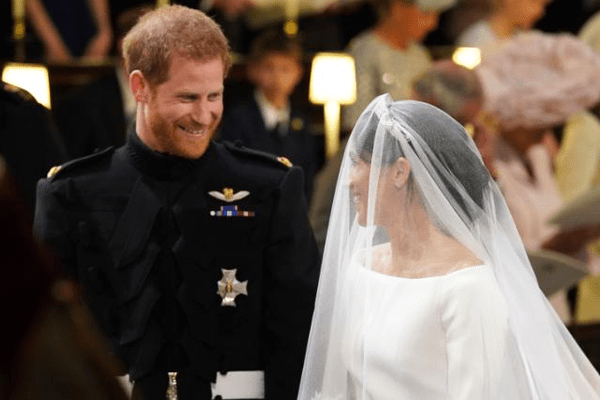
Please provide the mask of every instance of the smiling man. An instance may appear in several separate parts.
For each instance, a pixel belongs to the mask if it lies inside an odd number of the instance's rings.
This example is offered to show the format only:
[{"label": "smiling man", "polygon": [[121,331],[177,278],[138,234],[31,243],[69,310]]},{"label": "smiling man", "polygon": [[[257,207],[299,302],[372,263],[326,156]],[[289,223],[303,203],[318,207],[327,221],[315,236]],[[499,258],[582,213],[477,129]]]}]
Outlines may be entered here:
[{"label": "smiling man", "polygon": [[168,373],[175,372],[179,399],[296,399],[314,299],[320,259],[306,215],[302,171],[280,158],[229,144],[211,141],[223,112],[223,82],[230,65],[227,42],[218,26],[202,12],[179,6],[165,6],[144,16],[123,41],[130,86],[137,103],[136,126],[122,148],[108,149],[54,168],[39,184],[34,229],[41,239],[53,247],[65,270],[82,285],[84,297],[134,382],[133,398],[164,399],[168,386]]}]

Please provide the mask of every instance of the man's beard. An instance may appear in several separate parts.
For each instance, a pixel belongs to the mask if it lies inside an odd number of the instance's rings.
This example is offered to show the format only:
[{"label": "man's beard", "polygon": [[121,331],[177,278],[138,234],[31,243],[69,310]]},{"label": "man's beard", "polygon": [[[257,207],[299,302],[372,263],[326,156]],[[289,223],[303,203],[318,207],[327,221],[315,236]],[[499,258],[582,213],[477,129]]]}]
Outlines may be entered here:
[{"label": "man's beard", "polygon": [[164,153],[179,157],[191,159],[197,159],[203,155],[219,124],[221,119],[212,123],[208,127],[204,127],[205,131],[194,145],[187,146],[183,139],[178,139],[179,129],[178,124],[186,128],[189,124],[173,122],[170,124],[159,114],[155,114],[150,118],[149,127],[162,153]]}]

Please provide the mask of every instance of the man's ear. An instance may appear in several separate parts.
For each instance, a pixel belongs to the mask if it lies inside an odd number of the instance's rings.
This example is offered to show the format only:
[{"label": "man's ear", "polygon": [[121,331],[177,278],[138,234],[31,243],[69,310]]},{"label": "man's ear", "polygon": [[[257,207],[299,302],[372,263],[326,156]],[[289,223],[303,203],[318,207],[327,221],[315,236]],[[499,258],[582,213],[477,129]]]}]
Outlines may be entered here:
[{"label": "man's ear", "polygon": [[136,102],[141,103],[146,102],[150,93],[149,83],[145,78],[141,71],[137,70],[133,70],[129,77],[129,82],[130,88],[135,98]]},{"label": "man's ear", "polygon": [[407,182],[410,175],[411,170],[411,166],[409,161],[404,157],[399,157],[393,165],[393,173],[394,185],[397,189],[401,189]]}]

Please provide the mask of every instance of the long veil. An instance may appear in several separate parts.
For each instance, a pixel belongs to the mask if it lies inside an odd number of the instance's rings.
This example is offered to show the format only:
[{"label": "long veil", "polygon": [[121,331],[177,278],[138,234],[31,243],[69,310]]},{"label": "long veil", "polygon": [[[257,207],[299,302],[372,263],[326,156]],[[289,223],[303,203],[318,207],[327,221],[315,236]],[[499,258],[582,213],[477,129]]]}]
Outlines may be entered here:
[{"label": "long veil", "polygon": [[[502,195],[483,165],[477,149],[460,124],[439,109],[417,101],[393,101],[387,94],[376,98],[365,110],[355,125],[344,154],[331,213],[315,309],[299,394],[299,400],[367,399],[400,398],[397,394],[387,392],[375,375],[394,372],[394,365],[376,365],[375,354],[400,346],[411,347],[410,341],[379,343],[366,340],[374,313],[383,313],[385,319],[396,319],[398,314],[386,315],[394,298],[386,298],[384,293],[369,293],[373,288],[362,284],[364,270],[371,270],[382,260],[376,249],[384,249],[390,240],[388,221],[403,213],[404,204],[391,204],[384,202],[387,167],[401,156],[410,162],[413,188],[429,219],[438,231],[460,243],[486,265],[491,267],[502,305],[497,308],[483,311],[505,322],[493,333],[499,340],[486,342],[487,334],[483,334],[483,350],[477,359],[469,360],[471,352],[457,357],[467,357],[460,365],[478,365],[476,395],[460,397],[479,400],[520,399],[600,399],[600,377],[557,316],[541,291]],[[368,201],[358,197],[350,182],[359,162],[368,162]],[[415,230],[409,214],[401,226],[392,228],[411,236]],[[358,210],[361,202],[367,202],[366,212]],[[467,325],[464,330],[478,330],[482,327]],[[402,376],[391,376],[392,380],[405,381]],[[439,273],[433,269],[424,273],[435,276]],[[455,399],[449,391],[443,398]],[[455,384],[443,381],[442,386]],[[375,294],[379,303],[372,302]]]}]

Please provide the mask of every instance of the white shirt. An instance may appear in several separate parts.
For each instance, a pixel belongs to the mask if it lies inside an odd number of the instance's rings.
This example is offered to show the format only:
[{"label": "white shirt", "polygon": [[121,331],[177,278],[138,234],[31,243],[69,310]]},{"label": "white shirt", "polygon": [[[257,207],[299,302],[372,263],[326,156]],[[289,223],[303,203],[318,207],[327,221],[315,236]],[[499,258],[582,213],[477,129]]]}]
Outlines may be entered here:
[{"label": "white shirt", "polygon": [[256,90],[255,89],[254,96],[257,103],[267,130],[271,130],[275,128],[278,123],[285,127],[287,127],[289,124],[291,109],[289,103],[286,107],[282,109],[278,109],[273,105],[269,101],[260,91]]}]

